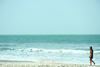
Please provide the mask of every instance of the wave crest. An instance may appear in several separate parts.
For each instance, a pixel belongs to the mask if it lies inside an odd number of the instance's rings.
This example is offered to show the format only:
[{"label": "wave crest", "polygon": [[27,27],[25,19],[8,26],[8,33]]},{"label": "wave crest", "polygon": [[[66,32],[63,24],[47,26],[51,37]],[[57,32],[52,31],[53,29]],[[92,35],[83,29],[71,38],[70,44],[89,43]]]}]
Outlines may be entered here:
[{"label": "wave crest", "polygon": [[[77,50],[65,49],[56,49],[58,50],[50,49],[42,49],[32,48],[28,48],[26,49],[22,49],[22,51],[26,51],[35,52],[42,52],[55,53],[75,53],[79,54],[78,53],[80,54],[83,53],[81,54],[85,53],[86,54],[90,52],[90,51],[81,50]],[[94,53],[99,54],[100,54],[100,51],[94,51]]]},{"label": "wave crest", "polygon": [[0,48],[1,51],[10,50],[16,50],[13,48]]},{"label": "wave crest", "polygon": [[46,49],[42,49],[32,48],[28,48],[23,50],[22,48],[22,51],[26,51],[35,52],[43,52],[56,53],[89,53],[89,51],[79,50],[77,50],[65,49],[54,50],[52,49],[53,50]]},{"label": "wave crest", "polygon": [[[8,50],[9,51],[16,51],[14,50],[18,51],[22,51],[33,52],[42,52],[55,53],[71,53],[84,54],[82,53],[86,54],[90,52],[91,51],[81,50],[77,50],[65,49],[56,49],[58,50],[50,49],[43,49],[33,48],[29,48],[23,49],[25,48],[21,49],[9,48],[0,48],[0,50],[4,51]],[[94,51],[95,54],[100,54],[100,51]]]}]

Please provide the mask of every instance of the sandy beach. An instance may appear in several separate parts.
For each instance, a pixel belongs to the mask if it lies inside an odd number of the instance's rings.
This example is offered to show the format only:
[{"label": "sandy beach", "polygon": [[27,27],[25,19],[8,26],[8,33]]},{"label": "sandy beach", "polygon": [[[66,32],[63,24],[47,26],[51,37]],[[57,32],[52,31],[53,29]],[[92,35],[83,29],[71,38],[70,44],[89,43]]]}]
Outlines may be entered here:
[{"label": "sandy beach", "polygon": [[39,63],[29,62],[10,62],[6,61],[8,62],[0,62],[0,67],[100,67],[100,65],[95,65],[91,66],[87,65],[80,65],[74,64],[60,63],[50,63],[46,62],[48,63],[44,62],[46,63],[42,62],[44,63],[38,62]]}]

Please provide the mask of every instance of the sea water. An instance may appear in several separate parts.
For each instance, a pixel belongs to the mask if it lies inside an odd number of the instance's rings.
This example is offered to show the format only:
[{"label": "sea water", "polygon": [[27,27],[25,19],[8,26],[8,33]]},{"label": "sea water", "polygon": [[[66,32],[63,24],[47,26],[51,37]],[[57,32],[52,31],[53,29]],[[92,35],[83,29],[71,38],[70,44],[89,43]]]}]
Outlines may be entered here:
[{"label": "sea water", "polygon": [[97,65],[100,65],[100,35],[0,35],[0,60],[3,61],[3,60],[10,61],[24,61],[41,62],[58,62],[63,63],[80,64],[89,64],[89,56],[90,52],[89,47],[92,46],[94,51],[94,55],[93,59]]}]

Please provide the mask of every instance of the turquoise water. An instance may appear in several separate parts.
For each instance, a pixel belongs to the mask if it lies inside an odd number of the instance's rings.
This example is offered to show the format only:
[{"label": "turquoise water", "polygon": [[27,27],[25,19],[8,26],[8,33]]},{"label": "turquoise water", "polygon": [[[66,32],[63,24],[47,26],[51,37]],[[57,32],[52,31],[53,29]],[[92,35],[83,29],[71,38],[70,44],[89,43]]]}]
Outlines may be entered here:
[{"label": "turquoise water", "polygon": [[0,35],[0,60],[4,60],[21,61],[29,61],[38,62],[42,61],[47,62],[61,62],[66,63],[83,64],[89,64],[89,47],[92,46],[94,51],[94,57],[93,59],[97,65],[100,65],[100,35]]}]

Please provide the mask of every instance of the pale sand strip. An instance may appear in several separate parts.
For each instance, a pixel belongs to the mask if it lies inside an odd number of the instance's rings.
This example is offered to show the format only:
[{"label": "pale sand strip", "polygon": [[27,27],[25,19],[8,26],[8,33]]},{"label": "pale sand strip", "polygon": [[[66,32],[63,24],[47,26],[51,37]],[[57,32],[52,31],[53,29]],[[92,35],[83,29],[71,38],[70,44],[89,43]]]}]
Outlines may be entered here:
[{"label": "pale sand strip", "polygon": [[98,65],[93,66],[85,65],[79,65],[73,64],[59,63],[40,63],[26,62],[0,62],[0,67],[100,67],[100,65],[96,66]]}]

